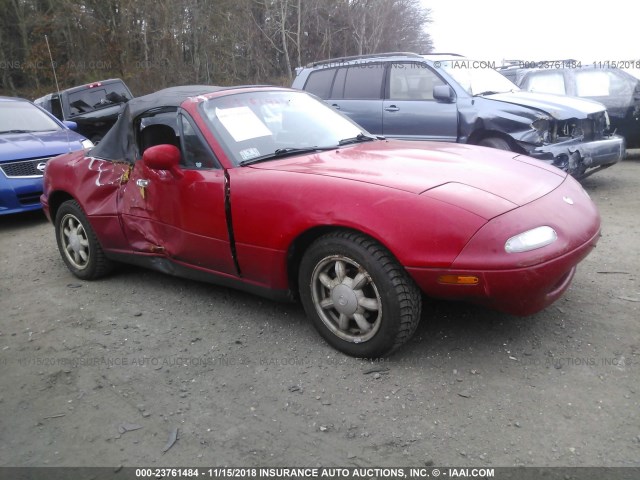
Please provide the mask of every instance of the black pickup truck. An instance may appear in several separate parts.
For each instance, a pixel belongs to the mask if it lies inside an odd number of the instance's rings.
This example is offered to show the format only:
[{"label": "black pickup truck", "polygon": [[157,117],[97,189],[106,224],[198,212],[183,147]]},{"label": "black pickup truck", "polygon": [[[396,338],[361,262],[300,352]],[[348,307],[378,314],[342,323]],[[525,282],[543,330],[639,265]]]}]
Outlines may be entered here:
[{"label": "black pickup truck", "polygon": [[115,122],[123,108],[124,104],[134,97],[122,79],[108,79],[79,86],[46,95],[34,100],[35,104],[45,109],[61,120],[68,120],[78,123],[77,131],[81,134],[95,143],[98,143]]}]

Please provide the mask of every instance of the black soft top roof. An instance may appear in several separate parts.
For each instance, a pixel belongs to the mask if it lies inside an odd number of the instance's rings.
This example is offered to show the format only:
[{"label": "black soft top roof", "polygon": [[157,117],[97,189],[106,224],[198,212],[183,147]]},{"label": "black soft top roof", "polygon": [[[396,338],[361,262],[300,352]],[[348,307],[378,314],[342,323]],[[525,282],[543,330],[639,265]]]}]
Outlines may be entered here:
[{"label": "black soft top roof", "polygon": [[134,98],[128,101],[122,113],[114,125],[107,133],[99,144],[91,150],[90,155],[101,159],[134,163],[136,155],[136,145],[133,136],[132,122],[136,117],[149,110],[165,107],[178,107],[188,98],[237,87],[227,87],[200,85],[193,85],[189,86],[180,86],[167,88],[144,96]]},{"label": "black soft top roof", "polygon": [[127,103],[127,107],[131,110],[132,118],[148,110],[160,107],[178,107],[188,98],[232,88],[234,87],[227,87],[200,85],[190,85],[188,86],[179,86],[166,88],[144,96],[133,98]]}]

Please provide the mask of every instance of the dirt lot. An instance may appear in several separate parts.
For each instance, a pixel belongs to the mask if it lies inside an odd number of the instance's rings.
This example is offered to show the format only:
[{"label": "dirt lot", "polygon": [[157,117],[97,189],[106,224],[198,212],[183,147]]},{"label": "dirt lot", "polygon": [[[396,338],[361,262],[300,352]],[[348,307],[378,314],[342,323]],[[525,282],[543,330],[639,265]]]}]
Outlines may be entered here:
[{"label": "dirt lot", "polygon": [[[341,355],[326,345],[314,331],[299,305],[274,303],[242,293],[126,266],[102,281],[83,282],[70,275],[57,252],[52,228],[40,213],[0,219],[0,466],[193,466],[337,466],[419,466],[428,465],[471,466],[554,465],[640,466],[640,215],[640,159],[634,158],[584,181],[603,218],[603,236],[597,249],[583,262],[569,291],[559,302],[533,317],[518,318],[462,304],[429,302],[414,340],[391,357],[375,364]],[[178,428],[180,439],[163,454],[171,432]]]}]

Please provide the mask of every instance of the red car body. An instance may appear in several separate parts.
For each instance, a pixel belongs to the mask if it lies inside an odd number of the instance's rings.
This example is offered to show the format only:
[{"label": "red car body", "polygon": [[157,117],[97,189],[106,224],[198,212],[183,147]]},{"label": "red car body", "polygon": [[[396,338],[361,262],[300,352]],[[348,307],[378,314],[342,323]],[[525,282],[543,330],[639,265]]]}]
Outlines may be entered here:
[{"label": "red car body", "polygon": [[[431,297],[469,301],[518,315],[529,315],[551,304],[568,288],[577,266],[598,241],[600,224],[599,213],[580,184],[563,172],[528,157],[487,148],[454,144],[377,140],[349,143],[336,148],[291,155],[242,166],[231,157],[221,137],[204,115],[200,103],[238,95],[258,97],[266,92],[291,92],[274,86],[215,90],[198,96],[186,94],[177,111],[191,122],[218,161],[218,168],[200,169],[170,167],[158,170],[139,158],[117,160],[98,158],[93,150],[71,153],[48,162],[42,205],[48,218],[55,222],[58,210],[64,202],[73,199],[82,209],[108,259],[139,264],[168,273],[210,281],[277,298],[293,298],[298,291],[298,268],[307,248],[320,236],[335,230],[357,232],[385,247],[425,294]],[[549,245],[519,253],[506,253],[505,242],[514,235],[542,226],[552,227],[558,238]],[[113,129],[102,142],[118,141]],[[154,98],[161,103],[161,92]]]}]

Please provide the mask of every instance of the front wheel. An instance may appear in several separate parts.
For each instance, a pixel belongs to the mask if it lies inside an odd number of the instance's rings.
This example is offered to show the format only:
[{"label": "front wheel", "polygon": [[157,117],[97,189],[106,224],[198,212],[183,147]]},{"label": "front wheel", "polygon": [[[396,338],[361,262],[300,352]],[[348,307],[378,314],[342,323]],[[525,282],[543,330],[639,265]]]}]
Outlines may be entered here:
[{"label": "front wheel", "polygon": [[378,357],[390,353],[408,340],[414,332],[420,319],[421,305],[421,292],[392,254],[377,242],[357,232],[340,231],[323,236],[314,242],[305,253],[300,266],[299,277],[300,296],[306,312],[321,335],[336,349],[351,356],[364,357]]},{"label": "front wheel", "polygon": [[74,275],[85,280],[95,279],[103,276],[111,270],[112,264],[106,257],[89,222],[78,203],[72,199],[63,203],[57,211],[55,219],[55,228],[58,247],[65,264]]}]

